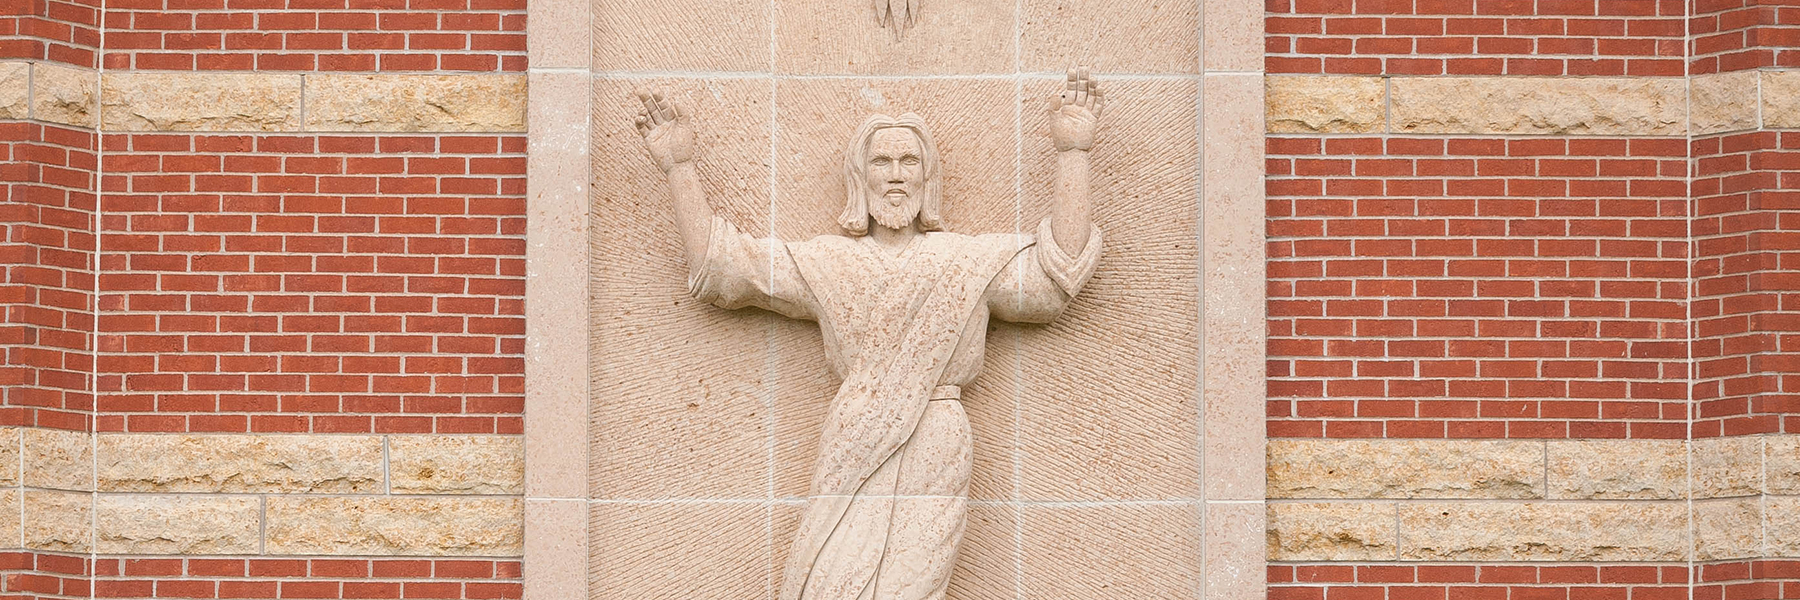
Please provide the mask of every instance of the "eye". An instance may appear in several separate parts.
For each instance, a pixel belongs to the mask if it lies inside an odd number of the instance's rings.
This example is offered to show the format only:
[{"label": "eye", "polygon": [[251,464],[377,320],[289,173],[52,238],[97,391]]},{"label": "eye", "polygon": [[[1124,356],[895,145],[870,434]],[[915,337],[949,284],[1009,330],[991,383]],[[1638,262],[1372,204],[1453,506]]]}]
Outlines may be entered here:
[{"label": "eye", "polygon": [[902,164],[909,166],[917,166],[920,162],[920,158],[913,156],[907,156],[902,159]]},{"label": "eye", "polygon": [[877,157],[870,160],[871,164],[881,166],[888,164],[890,161],[890,159],[885,157]]}]

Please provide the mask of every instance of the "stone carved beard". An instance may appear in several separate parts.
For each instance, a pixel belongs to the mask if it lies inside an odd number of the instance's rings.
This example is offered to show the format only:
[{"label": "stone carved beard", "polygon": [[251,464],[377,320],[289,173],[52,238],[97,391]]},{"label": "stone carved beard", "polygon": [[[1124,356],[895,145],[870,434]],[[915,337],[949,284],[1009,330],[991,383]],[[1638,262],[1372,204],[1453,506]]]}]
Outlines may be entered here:
[{"label": "stone carved beard", "polygon": [[[891,229],[903,229],[910,225],[917,217],[922,203],[916,195],[895,192],[883,195],[871,194],[870,216],[881,226]],[[871,190],[876,193],[882,190]]]}]

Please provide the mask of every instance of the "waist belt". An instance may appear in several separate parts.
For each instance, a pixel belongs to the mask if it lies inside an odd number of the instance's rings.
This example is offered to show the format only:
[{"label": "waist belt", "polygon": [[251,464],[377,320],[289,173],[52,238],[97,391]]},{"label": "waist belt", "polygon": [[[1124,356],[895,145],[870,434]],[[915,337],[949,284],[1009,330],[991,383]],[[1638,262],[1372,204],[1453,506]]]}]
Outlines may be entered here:
[{"label": "waist belt", "polygon": [[949,385],[941,385],[935,387],[932,391],[928,399],[929,401],[952,400],[960,400],[961,390],[959,386]]}]

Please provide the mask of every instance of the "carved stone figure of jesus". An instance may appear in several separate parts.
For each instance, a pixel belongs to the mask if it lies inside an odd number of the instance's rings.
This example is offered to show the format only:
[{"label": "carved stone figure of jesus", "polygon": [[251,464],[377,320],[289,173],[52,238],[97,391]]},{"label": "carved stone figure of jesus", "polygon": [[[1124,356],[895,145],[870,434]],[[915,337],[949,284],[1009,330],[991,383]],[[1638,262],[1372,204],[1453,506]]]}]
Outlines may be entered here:
[{"label": "carved stone figure of jesus", "polygon": [[783,575],[780,600],[935,600],[944,598],[965,524],[971,464],[971,432],[959,395],[982,367],[988,319],[1040,323],[1055,319],[1092,274],[1101,251],[1101,234],[1090,222],[1089,159],[1104,98],[1085,69],[1070,70],[1064,89],[1050,100],[1050,134],[1057,154],[1052,213],[1037,226],[1035,234],[960,235],[941,231],[942,162],[926,124],[915,114],[870,116],[851,137],[845,159],[846,205],[837,222],[845,233],[798,241],[751,237],[713,213],[701,190],[689,110],[664,91],[637,90],[642,109],[636,124],[655,163],[667,174],[688,264],[690,290],[697,298],[727,309],[752,306],[819,323],[830,370],[842,381],[829,405],[807,500]]}]

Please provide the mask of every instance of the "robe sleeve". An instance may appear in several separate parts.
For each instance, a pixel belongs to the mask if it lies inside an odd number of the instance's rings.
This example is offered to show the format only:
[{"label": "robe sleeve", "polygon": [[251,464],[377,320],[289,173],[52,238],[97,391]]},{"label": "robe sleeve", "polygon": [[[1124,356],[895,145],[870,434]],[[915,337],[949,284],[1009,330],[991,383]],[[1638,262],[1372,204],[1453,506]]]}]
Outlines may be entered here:
[{"label": "robe sleeve", "polygon": [[788,250],[786,243],[776,238],[757,238],[740,232],[734,225],[714,215],[711,223],[706,257],[696,265],[690,265],[689,290],[698,299],[726,309],[734,309],[752,306],[772,311],[792,318],[813,319],[814,298]]},{"label": "robe sleeve", "polygon": [[1090,228],[1089,238],[1080,255],[1071,256],[1057,245],[1051,230],[1050,220],[1046,218],[1039,225],[1034,244],[1015,256],[990,288],[988,304],[993,317],[1012,322],[1044,323],[1055,319],[1092,275],[1102,249],[1102,236],[1098,227]]}]

